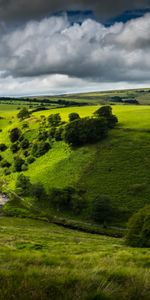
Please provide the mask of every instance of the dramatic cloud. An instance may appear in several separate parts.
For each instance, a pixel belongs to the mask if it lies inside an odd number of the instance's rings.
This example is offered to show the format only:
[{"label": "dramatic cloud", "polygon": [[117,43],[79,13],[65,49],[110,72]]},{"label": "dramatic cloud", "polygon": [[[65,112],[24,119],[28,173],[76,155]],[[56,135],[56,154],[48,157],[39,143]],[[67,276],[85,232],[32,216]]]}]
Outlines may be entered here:
[{"label": "dramatic cloud", "polygon": [[8,89],[15,89],[15,84],[20,85],[25,91],[25,85],[30,92],[32,87],[39,92],[39,86],[42,92],[59,88],[62,92],[76,85],[79,88],[85,87],[88,82],[96,86],[100,83],[116,82],[150,83],[150,78],[149,74],[150,66],[150,36],[149,32],[150,24],[150,13],[146,15],[135,20],[130,21],[125,24],[121,23],[117,23],[109,27],[106,27],[98,22],[90,19],[85,20],[82,24],[70,24],[68,20],[67,16],[46,18],[40,21],[30,21],[24,27],[11,30],[7,32],[5,27],[0,32],[0,87],[3,91],[6,81],[8,85]]},{"label": "dramatic cloud", "polygon": [[85,10],[86,9],[90,9],[94,11],[98,15],[105,18],[111,16],[115,15],[125,10],[130,9],[145,8],[150,6],[150,0],[113,0],[115,1],[109,0],[64,0],[7,0],[0,0],[0,18],[4,20],[26,19],[46,16],[50,13],[54,13],[54,12],[62,10],[77,9]]}]

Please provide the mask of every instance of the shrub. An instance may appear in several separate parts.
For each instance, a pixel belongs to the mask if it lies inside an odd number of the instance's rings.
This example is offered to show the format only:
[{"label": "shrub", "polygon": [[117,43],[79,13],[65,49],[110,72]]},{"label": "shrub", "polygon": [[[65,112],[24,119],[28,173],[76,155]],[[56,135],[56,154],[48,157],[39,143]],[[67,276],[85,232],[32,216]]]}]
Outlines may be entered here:
[{"label": "shrub", "polygon": [[32,164],[35,160],[36,159],[32,156],[29,156],[27,159],[27,163],[30,164]]},{"label": "shrub", "polygon": [[50,126],[55,126],[53,127],[59,126],[61,122],[61,118],[59,113],[55,114],[51,114],[48,118],[48,122]]},{"label": "shrub", "polygon": [[4,158],[1,162],[1,167],[3,168],[7,167],[5,168],[9,168],[11,165],[12,164],[5,159]]},{"label": "shrub", "polygon": [[63,135],[64,128],[65,127],[61,126],[57,128],[56,127],[55,135],[54,136],[56,141],[62,141],[63,139],[62,135]]},{"label": "shrub", "polygon": [[4,143],[0,143],[0,151],[4,152],[7,148],[7,147]]},{"label": "shrub", "polygon": [[14,163],[14,167],[16,172],[21,172],[22,171],[22,167],[25,163],[24,159],[20,158],[22,157],[17,156],[16,158],[15,156]]},{"label": "shrub", "polygon": [[146,205],[145,207],[141,209],[131,217],[128,223],[128,230],[126,238],[126,243],[131,246],[138,247],[150,247],[150,205]]},{"label": "shrub", "polygon": [[117,117],[116,116],[112,114],[112,110],[111,106],[107,105],[105,106],[100,107],[97,111],[94,112],[94,114],[97,118],[102,117],[104,117],[107,121],[108,127],[110,128],[114,128],[116,124],[118,121]]},{"label": "shrub", "polygon": [[20,144],[17,142],[15,143],[13,143],[10,148],[13,153],[17,153],[18,152],[20,148]]},{"label": "shrub", "polygon": [[50,148],[51,150],[51,146],[48,142],[44,142],[40,141],[42,142],[37,142],[33,144],[32,151],[32,155],[36,157],[39,157],[43,155],[49,151]]},{"label": "shrub", "polygon": [[86,202],[84,198],[82,196],[80,192],[75,189],[71,187],[67,187],[63,189],[54,188],[50,190],[49,189],[48,197],[50,201],[50,204],[58,211],[69,211],[73,213],[74,214],[80,214],[82,211],[86,206]]},{"label": "shrub", "polygon": [[11,170],[9,168],[5,168],[4,171],[4,173],[6,176],[11,174]]},{"label": "shrub", "polygon": [[110,198],[108,196],[104,195],[100,195],[95,199],[93,200],[92,205],[92,217],[95,222],[99,223],[103,223],[109,221],[111,217],[112,212],[112,208]]},{"label": "shrub", "polygon": [[44,200],[44,199],[46,196],[46,192],[43,185],[39,182],[40,183],[37,183],[33,185],[32,186],[32,192],[31,192],[33,197],[34,197],[38,200]]},{"label": "shrub", "polygon": [[3,158],[0,154],[0,163],[3,159]]},{"label": "shrub", "polygon": [[41,131],[43,132],[39,132],[38,139],[40,141],[46,141],[48,137],[48,132],[46,131]]},{"label": "shrub", "polygon": [[27,149],[29,147],[29,143],[30,144],[28,139],[23,139],[20,144],[21,148],[23,149]]},{"label": "shrub", "polygon": [[23,164],[21,167],[21,170],[24,171],[28,170],[28,168],[27,164]]},{"label": "shrub", "polygon": [[31,190],[31,185],[32,187],[29,177],[26,176],[21,173],[17,178],[15,188],[16,188],[16,192],[20,194],[18,195],[29,195]]},{"label": "shrub", "polygon": [[17,141],[18,141],[19,137],[20,139],[21,134],[21,130],[18,128],[13,128],[10,132],[10,133],[9,137],[11,142],[13,143]]},{"label": "shrub", "polygon": [[29,118],[30,114],[27,108],[25,107],[23,107],[19,112],[17,115],[17,117],[21,120],[28,118]]},{"label": "shrub", "polygon": [[68,123],[65,127],[64,135],[63,135],[65,142],[73,146],[77,146],[94,143],[99,141],[106,137],[107,135],[107,123],[105,119],[103,118],[96,119],[92,118],[82,118],[84,119],[79,119],[72,122]]},{"label": "shrub", "polygon": [[80,119],[80,117],[78,113],[70,113],[69,116],[69,122],[71,122],[75,120]]}]

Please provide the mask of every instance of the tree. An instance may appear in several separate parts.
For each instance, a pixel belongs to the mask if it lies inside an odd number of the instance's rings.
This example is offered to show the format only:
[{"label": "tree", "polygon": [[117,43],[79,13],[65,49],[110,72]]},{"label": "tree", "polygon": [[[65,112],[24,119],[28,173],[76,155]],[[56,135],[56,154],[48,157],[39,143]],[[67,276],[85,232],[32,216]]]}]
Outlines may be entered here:
[{"label": "tree", "polygon": [[0,151],[4,152],[7,148],[7,147],[4,143],[0,143]]},{"label": "tree", "polygon": [[22,157],[17,156],[16,158],[15,156],[14,167],[16,172],[21,172],[22,171],[22,167],[25,163],[24,159],[20,158]]},{"label": "tree", "polygon": [[15,188],[16,186],[16,192],[20,195],[28,195],[30,194],[31,186],[32,186],[30,181],[29,177],[28,177],[21,173],[17,178]]},{"label": "tree", "polygon": [[95,118],[81,118],[83,119],[78,119],[71,122],[66,125],[65,128],[63,137],[65,141],[69,144],[73,146],[77,146],[94,143],[99,141],[106,137],[107,133],[107,123],[105,119],[103,118],[93,119]]},{"label": "tree", "polygon": [[51,114],[48,118],[48,122],[50,126],[52,126],[56,127],[60,125],[61,119],[60,114],[58,113],[56,114]]},{"label": "tree", "polygon": [[13,143],[17,141],[18,141],[19,137],[20,139],[21,134],[21,130],[18,128],[13,128],[10,132],[10,133],[9,137],[11,142]]},{"label": "tree", "polygon": [[40,157],[41,156],[48,152],[51,148],[51,146],[48,142],[40,141],[41,142],[37,142],[33,144],[32,149],[32,155],[36,157]]},{"label": "tree", "polygon": [[93,200],[92,205],[92,217],[95,222],[99,223],[103,223],[109,221],[111,217],[112,212],[112,208],[110,198],[108,196],[104,195],[101,195],[99,196]]},{"label": "tree", "polygon": [[12,144],[10,148],[13,153],[15,153],[19,151],[20,147],[19,143],[17,142],[16,142]]},{"label": "tree", "polygon": [[73,113],[75,112],[69,114],[69,122],[71,122],[75,120],[80,119],[80,117],[78,113]]},{"label": "tree", "polygon": [[103,106],[99,108],[99,109],[94,112],[94,114],[97,118],[102,117],[104,117],[107,121],[109,129],[110,128],[114,128],[116,124],[118,121],[117,117],[116,116],[112,114],[112,110],[111,106],[107,105],[105,106]]},{"label": "tree", "polygon": [[128,224],[128,231],[126,237],[126,243],[131,246],[136,247],[150,247],[150,205],[146,205],[145,207],[141,209],[130,218]]},{"label": "tree", "polygon": [[21,120],[28,118],[29,118],[30,114],[27,108],[25,107],[23,107],[19,112],[17,115],[17,117]]},{"label": "tree", "polygon": [[22,140],[20,144],[21,148],[23,149],[27,149],[28,148],[30,144],[28,138],[27,140],[26,138]]},{"label": "tree", "polygon": [[33,185],[32,186],[32,190],[31,192],[33,196],[34,197],[38,200],[44,200],[46,197],[46,192],[43,185],[41,184],[43,183],[38,182],[40,183],[37,183]]}]

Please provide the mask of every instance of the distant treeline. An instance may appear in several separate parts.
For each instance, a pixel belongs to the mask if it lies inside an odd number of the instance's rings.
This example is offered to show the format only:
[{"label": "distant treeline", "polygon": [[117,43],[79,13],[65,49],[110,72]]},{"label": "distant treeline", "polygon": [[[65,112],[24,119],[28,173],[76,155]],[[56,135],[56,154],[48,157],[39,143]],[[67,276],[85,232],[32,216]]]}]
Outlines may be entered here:
[{"label": "distant treeline", "polygon": [[86,102],[82,103],[77,101],[73,101],[61,99],[55,100],[45,98],[41,99],[35,98],[16,98],[4,97],[0,97],[0,101],[14,101],[29,102],[30,104],[33,103],[37,103],[42,105],[47,104],[56,104],[62,106],[85,106],[89,104]]},{"label": "distant treeline", "polygon": [[127,99],[122,99],[122,98],[118,96],[113,96],[115,97],[111,97],[111,101],[113,102],[122,103],[127,104],[125,103],[130,104],[134,104],[138,105],[141,103],[137,102],[139,101],[133,98],[134,99],[125,98]]}]

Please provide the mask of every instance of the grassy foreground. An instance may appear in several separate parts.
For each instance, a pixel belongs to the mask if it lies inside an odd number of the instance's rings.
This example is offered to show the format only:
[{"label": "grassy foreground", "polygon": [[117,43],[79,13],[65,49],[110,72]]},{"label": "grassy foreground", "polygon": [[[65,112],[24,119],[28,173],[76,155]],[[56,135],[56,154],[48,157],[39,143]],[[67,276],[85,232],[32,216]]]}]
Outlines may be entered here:
[{"label": "grassy foreground", "polygon": [[117,300],[115,299],[132,300],[137,300],[139,299],[148,300],[150,296],[149,281],[150,283],[150,274],[148,268],[150,264],[148,249],[139,249],[126,247],[123,240],[103,236],[93,235],[65,229],[55,225],[47,224],[43,222],[26,219],[0,217],[0,299],[16,300],[41,300],[58,299],[63,300],[90,299]]}]

